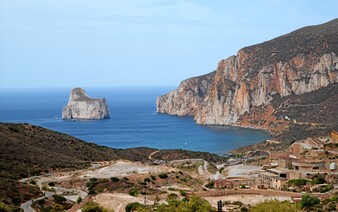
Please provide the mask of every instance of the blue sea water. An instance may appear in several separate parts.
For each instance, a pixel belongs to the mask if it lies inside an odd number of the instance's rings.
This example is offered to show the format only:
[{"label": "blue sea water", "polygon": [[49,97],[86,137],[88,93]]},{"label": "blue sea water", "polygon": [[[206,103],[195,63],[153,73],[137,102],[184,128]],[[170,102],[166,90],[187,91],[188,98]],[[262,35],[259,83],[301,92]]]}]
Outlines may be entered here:
[{"label": "blue sea water", "polygon": [[88,95],[92,97],[105,97],[111,112],[111,118],[103,120],[86,120],[73,122],[61,119],[61,111],[63,106],[67,104],[70,90],[60,89],[18,90],[1,91],[0,96],[0,122],[29,123],[72,135],[81,139],[101,145],[117,148],[124,148],[145,146],[163,149],[184,149],[198,151],[203,151],[221,154],[241,146],[255,143],[270,138],[265,131],[235,127],[219,126],[210,126],[196,125],[192,117],[184,117],[172,116],[164,114],[157,114],[155,103],[157,97],[169,92],[172,88],[93,88],[91,89],[85,89]]}]

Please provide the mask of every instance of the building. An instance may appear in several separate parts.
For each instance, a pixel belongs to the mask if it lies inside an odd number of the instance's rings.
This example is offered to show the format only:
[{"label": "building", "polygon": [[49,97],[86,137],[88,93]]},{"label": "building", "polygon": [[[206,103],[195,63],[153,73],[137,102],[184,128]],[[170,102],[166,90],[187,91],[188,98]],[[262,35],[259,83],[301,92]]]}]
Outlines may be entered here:
[{"label": "building", "polygon": [[215,180],[214,185],[215,188],[220,189],[230,189],[237,188],[243,186],[247,186],[251,187],[255,185],[256,181],[257,180],[253,178],[241,177],[228,177],[224,179]]},{"label": "building", "polygon": [[287,168],[291,167],[292,163],[292,160],[296,158],[297,157],[293,156],[290,152],[273,152],[269,154],[269,165],[272,166],[277,166],[283,168]]},{"label": "building", "polygon": [[317,160],[299,159],[294,159],[292,162],[292,166],[295,170],[299,171],[308,172],[312,172],[318,170],[324,170],[325,168],[325,162],[322,160]]},{"label": "building", "polygon": [[261,188],[269,188],[280,189],[286,184],[287,184],[289,177],[289,171],[285,169],[269,169],[267,170],[262,172],[258,174],[258,187]]}]

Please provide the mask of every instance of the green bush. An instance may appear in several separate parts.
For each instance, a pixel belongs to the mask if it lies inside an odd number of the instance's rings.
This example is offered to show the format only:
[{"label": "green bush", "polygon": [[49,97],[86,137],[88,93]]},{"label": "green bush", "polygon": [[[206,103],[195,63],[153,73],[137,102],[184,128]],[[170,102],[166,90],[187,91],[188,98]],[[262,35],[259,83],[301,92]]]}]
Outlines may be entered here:
[{"label": "green bush", "polygon": [[325,193],[333,189],[335,187],[333,185],[329,184],[327,185],[325,185],[320,188],[320,193]]},{"label": "green bush", "polygon": [[30,184],[35,185],[36,185],[36,181],[32,180],[31,179]]},{"label": "green bush", "polygon": [[111,181],[114,182],[119,182],[121,180],[119,178],[115,177],[111,177]]},{"label": "green bush", "polygon": [[144,179],[144,182],[147,183],[151,181],[150,178],[148,178],[148,177]]},{"label": "green bush", "polygon": [[315,197],[316,196],[311,196],[307,194],[306,194],[302,196],[301,204],[302,208],[306,208],[319,204],[320,202],[319,198]]},{"label": "green bush", "polygon": [[162,179],[168,178],[168,175],[165,173],[160,173],[158,176]]},{"label": "green bush", "polygon": [[65,197],[59,195],[55,195],[53,196],[54,198],[54,202],[56,202],[58,204],[63,205],[63,203],[67,201]]},{"label": "green bush", "polygon": [[10,207],[4,203],[2,202],[0,202],[0,211],[3,212],[11,212],[12,211]]},{"label": "green bush", "polygon": [[87,202],[82,209],[82,212],[107,212],[109,211],[105,209],[97,204],[98,203],[92,202]]},{"label": "green bush", "polygon": [[290,180],[288,181],[288,185],[294,185],[300,187],[298,186],[306,185],[309,181],[309,180],[301,178],[300,179],[296,179]]},{"label": "green bush", "polygon": [[55,186],[55,182],[50,182],[49,181],[48,186]]},{"label": "green bush", "polygon": [[186,196],[187,195],[186,191],[182,190],[179,191],[182,196]]},{"label": "green bush", "polygon": [[78,203],[76,204],[80,204],[82,202],[82,198],[80,197],[78,197],[76,202]]},{"label": "green bush", "polygon": [[205,187],[210,189],[214,188],[214,181],[211,181],[205,185]]},{"label": "green bush", "polygon": [[65,211],[64,207],[63,206],[59,204],[56,204],[52,207],[51,212],[61,212]]},{"label": "green bush", "polygon": [[322,184],[326,183],[326,182],[323,176],[321,175],[316,175],[318,176],[314,176],[311,183],[314,184]]},{"label": "green bush", "polygon": [[178,195],[174,193],[170,193],[167,198],[167,201],[174,200],[178,199]]},{"label": "green bush", "polygon": [[133,188],[133,190],[132,188],[129,192],[129,195],[136,197],[137,197],[139,193],[138,189]]},{"label": "green bush", "polygon": [[149,177],[153,180],[156,180],[156,176],[152,175]]},{"label": "green bush", "polygon": [[145,208],[144,207],[141,203],[137,202],[131,202],[133,203],[129,203],[125,208],[125,211],[128,212],[136,211],[137,210],[141,208]]}]

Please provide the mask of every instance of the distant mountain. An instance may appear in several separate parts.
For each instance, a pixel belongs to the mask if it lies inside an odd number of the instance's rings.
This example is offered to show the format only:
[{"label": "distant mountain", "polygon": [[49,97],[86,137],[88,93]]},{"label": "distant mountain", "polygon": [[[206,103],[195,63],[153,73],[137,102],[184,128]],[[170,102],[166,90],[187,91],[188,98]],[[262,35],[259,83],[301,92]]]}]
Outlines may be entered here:
[{"label": "distant mountain", "polygon": [[[157,112],[183,116],[193,116],[198,124],[227,125],[233,125],[266,129],[270,130],[278,134],[292,130],[296,123],[296,128],[307,128],[303,125],[312,123],[323,128],[325,133],[334,126],[338,116],[336,112],[338,108],[334,103],[337,99],[338,67],[338,18],[321,25],[305,27],[290,33],[262,43],[240,49],[237,54],[219,62],[216,71],[202,76],[188,79],[180,83],[178,88],[165,95],[158,97],[156,102]],[[325,117],[330,117],[329,121],[318,117],[318,113]],[[310,103],[312,98],[316,98],[315,104]],[[323,96],[318,99],[318,89]]]}]

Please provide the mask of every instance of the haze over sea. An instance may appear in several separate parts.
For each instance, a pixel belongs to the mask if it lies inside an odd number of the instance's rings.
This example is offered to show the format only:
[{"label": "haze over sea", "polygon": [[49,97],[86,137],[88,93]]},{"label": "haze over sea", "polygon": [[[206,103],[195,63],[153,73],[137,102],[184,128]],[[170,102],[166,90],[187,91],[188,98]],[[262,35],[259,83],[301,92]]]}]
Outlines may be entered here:
[{"label": "haze over sea", "polygon": [[69,134],[86,141],[115,148],[122,148],[139,147],[143,146],[164,149],[184,149],[198,151],[203,151],[221,154],[241,146],[256,143],[269,138],[266,132],[259,130],[221,126],[208,126],[196,125],[192,117],[183,117],[171,116],[164,114],[157,114],[155,102],[157,97],[166,93],[174,88],[93,88],[89,89],[84,88],[89,96],[94,98],[105,97],[111,112],[111,118],[103,120],[78,120],[74,122],[67,120],[62,120],[61,115],[62,107],[66,105],[69,97],[70,89],[55,89],[13,90],[1,91],[0,96],[0,122],[27,123],[44,127],[53,130]]}]

